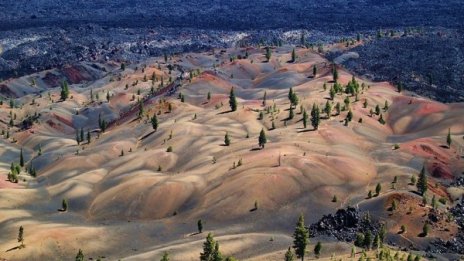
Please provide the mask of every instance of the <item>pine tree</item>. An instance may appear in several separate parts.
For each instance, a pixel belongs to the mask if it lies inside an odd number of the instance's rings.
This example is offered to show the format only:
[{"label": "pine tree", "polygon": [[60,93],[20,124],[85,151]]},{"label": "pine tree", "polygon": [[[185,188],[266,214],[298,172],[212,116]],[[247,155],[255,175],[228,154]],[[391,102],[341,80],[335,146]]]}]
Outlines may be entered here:
[{"label": "pine tree", "polygon": [[20,243],[22,248],[23,246],[24,248],[24,231],[23,226],[20,226],[18,233],[18,237],[17,239],[18,243]]},{"label": "pine tree", "polygon": [[330,119],[331,117],[332,111],[332,107],[331,102],[330,104],[328,100],[325,105],[324,112],[327,114],[327,118]]},{"label": "pine tree", "polygon": [[208,91],[207,96],[207,100],[210,101],[211,99],[211,93],[212,92]]},{"label": "pine tree", "polygon": [[291,107],[290,105],[289,112],[288,120],[290,120],[294,118],[294,113],[292,105]]},{"label": "pine tree", "polygon": [[315,78],[317,74],[317,69],[316,65],[313,65],[313,77]]},{"label": "pine tree", "polygon": [[305,109],[303,112],[303,120],[302,118],[304,128],[307,128],[308,115]]},{"label": "pine tree", "polygon": [[386,100],[384,105],[384,109],[383,107],[384,111],[387,111],[389,109],[389,105],[387,100]]},{"label": "pine tree", "polygon": [[375,189],[377,197],[379,194],[380,196],[381,188],[381,184],[379,183],[377,184]]},{"label": "pine tree", "polygon": [[166,252],[165,251],[160,261],[170,261],[169,256],[170,255]]},{"label": "pine tree", "polygon": [[81,137],[80,138],[82,143],[84,140],[84,128],[81,128]]},{"label": "pine tree", "polygon": [[203,229],[203,226],[202,221],[200,218],[197,223],[198,233],[202,233]]},{"label": "pine tree", "polygon": [[338,101],[335,107],[337,114],[338,115],[340,115],[341,110],[341,106],[339,102]]},{"label": "pine tree", "polygon": [[450,129],[449,130],[447,136],[447,142],[448,148],[451,148],[451,145],[452,141]]},{"label": "pine tree", "polygon": [[68,83],[65,81],[63,81],[61,85],[61,90],[60,97],[61,95],[61,100],[65,101],[68,98],[69,94],[69,90]]},{"label": "pine tree", "polygon": [[261,148],[265,148],[264,147],[267,142],[267,139],[265,134],[264,129],[262,129],[259,136],[259,145]]},{"label": "pine tree", "polygon": [[294,261],[295,257],[291,249],[291,247],[289,247],[285,254],[285,261]]},{"label": "pine tree", "polygon": [[333,80],[336,84],[337,83],[339,75],[338,74],[338,70],[336,65],[334,63],[333,65],[333,70],[332,72],[333,76]]},{"label": "pine tree", "polygon": [[87,143],[90,144],[91,142],[91,135],[89,129],[87,132]]},{"label": "pine tree", "polygon": [[215,242],[213,237],[211,233],[209,233],[206,238],[206,240],[203,244],[203,251],[204,252],[200,253],[200,260],[203,261],[213,261],[213,254],[214,256],[216,242]]},{"label": "pine tree", "polygon": [[423,231],[422,234],[425,238],[428,234],[430,229],[428,223],[426,222],[423,227]]},{"label": "pine tree", "polygon": [[292,98],[294,94],[293,92],[293,88],[291,87],[290,86],[288,94],[288,98],[291,103],[292,99]]},{"label": "pine tree", "polygon": [[229,146],[231,142],[227,131],[224,138],[224,142],[225,146]]},{"label": "pine tree", "polygon": [[80,145],[81,143],[81,137],[79,136],[79,132],[80,131],[76,130],[76,139],[77,145]]},{"label": "pine tree", "polygon": [[352,114],[351,108],[347,114],[347,115],[346,119],[350,122],[351,122],[353,117],[353,112]]},{"label": "pine tree", "polygon": [[75,259],[75,261],[83,261],[85,260],[83,252],[81,249],[79,249]]},{"label": "pine tree", "polygon": [[63,199],[62,202],[62,211],[67,211],[68,207],[68,203],[66,199]]},{"label": "pine tree", "polygon": [[266,106],[267,92],[265,91],[263,96],[262,105],[262,106]]},{"label": "pine tree", "polygon": [[336,93],[336,91],[334,87],[332,86],[329,91],[329,94],[332,101],[334,100]]},{"label": "pine tree", "polygon": [[234,88],[232,87],[230,91],[229,99],[229,103],[231,111],[236,111],[237,109],[237,103],[236,98],[234,92]]},{"label": "pine tree", "polygon": [[213,252],[211,261],[223,261],[223,257],[222,254],[219,249],[219,242],[216,241],[215,244],[214,252]]},{"label": "pine tree", "polygon": [[156,131],[157,131],[158,125],[158,120],[156,115],[154,114],[151,118],[151,122],[152,128]]},{"label": "pine tree", "polygon": [[375,113],[376,115],[380,115],[381,109],[380,111],[380,106],[377,104],[375,108]]},{"label": "pine tree", "polygon": [[364,246],[366,249],[370,249],[372,244],[372,235],[370,231],[367,231],[364,235]]},{"label": "pine tree", "polygon": [[266,51],[265,56],[267,60],[267,62],[269,62],[271,58],[272,55],[270,47],[266,47]]},{"label": "pine tree", "polygon": [[314,129],[317,130],[319,126],[320,120],[320,112],[319,107],[315,104],[314,103],[311,112],[311,123]]},{"label": "pine tree", "polygon": [[139,103],[139,108],[138,117],[141,118],[142,118],[144,113],[144,108],[143,103],[141,100]]},{"label": "pine tree", "polygon": [[291,62],[294,63],[296,61],[296,57],[297,58],[295,49],[293,48],[291,56],[292,56],[292,58]]},{"label": "pine tree", "polygon": [[21,148],[20,151],[20,166],[23,167],[24,167],[24,161],[23,152],[23,148]]},{"label": "pine tree", "polygon": [[307,246],[309,242],[309,232],[305,226],[304,222],[304,218],[302,214],[301,214],[296,225],[296,227],[293,236],[294,240],[293,243],[293,247],[295,250],[296,256],[302,260],[303,261],[306,251]]},{"label": "pine tree", "polygon": [[424,165],[420,173],[419,178],[416,185],[417,187],[418,192],[423,196],[427,190],[427,177],[425,172],[425,168]]},{"label": "pine tree", "polygon": [[432,196],[431,205],[433,209],[437,209],[438,205],[436,198],[436,196],[434,195]]},{"label": "pine tree", "polygon": [[322,250],[322,246],[321,242],[317,242],[317,244],[316,244],[314,249],[314,253],[317,258],[319,258],[321,250]]},{"label": "pine tree", "polygon": [[378,120],[380,124],[384,125],[386,123],[384,119],[383,120],[383,116],[384,115],[380,114],[379,120]]}]

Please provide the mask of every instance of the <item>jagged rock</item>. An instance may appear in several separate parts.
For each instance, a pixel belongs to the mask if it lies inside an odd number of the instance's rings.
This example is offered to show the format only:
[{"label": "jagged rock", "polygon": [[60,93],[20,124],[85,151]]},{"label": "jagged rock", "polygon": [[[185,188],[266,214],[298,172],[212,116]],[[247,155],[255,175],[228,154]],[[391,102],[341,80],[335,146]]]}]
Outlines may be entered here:
[{"label": "jagged rock", "polygon": [[373,234],[377,234],[380,228],[380,223],[371,219],[366,216],[362,217],[361,216],[358,210],[352,207],[348,207],[345,209],[340,209],[334,214],[324,215],[320,220],[309,227],[311,237],[323,235],[331,236],[336,238],[341,241],[345,241],[349,242],[354,241],[357,233],[362,233],[369,231]]}]

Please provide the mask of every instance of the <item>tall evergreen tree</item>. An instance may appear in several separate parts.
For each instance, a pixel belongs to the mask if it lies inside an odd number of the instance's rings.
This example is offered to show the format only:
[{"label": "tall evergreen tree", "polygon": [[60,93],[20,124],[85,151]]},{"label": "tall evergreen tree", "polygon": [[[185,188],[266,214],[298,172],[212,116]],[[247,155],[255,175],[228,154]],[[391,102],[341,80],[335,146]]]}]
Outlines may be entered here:
[{"label": "tall evergreen tree", "polygon": [[346,116],[347,121],[351,122],[352,121],[353,115],[351,108],[347,114],[347,118]]},{"label": "tall evergreen tree", "polygon": [[265,134],[264,129],[262,129],[259,136],[259,145],[261,148],[265,148],[264,147],[267,142],[267,139]]},{"label": "tall evergreen tree", "polygon": [[322,249],[322,245],[321,242],[317,242],[317,244],[316,244],[314,249],[314,253],[317,258],[319,257]]},{"label": "tall evergreen tree", "polygon": [[302,214],[301,214],[296,225],[296,227],[293,236],[294,239],[293,244],[293,248],[295,249],[295,253],[297,257],[302,259],[301,260],[303,261],[306,251],[307,246],[309,242],[309,232],[304,223],[304,218]]},{"label": "tall evergreen tree", "polygon": [[337,82],[339,77],[338,72],[337,66],[334,64],[333,65],[333,70],[332,72],[333,80],[336,84]]},{"label": "tall evergreen tree", "polygon": [[263,96],[262,105],[262,106],[266,106],[267,94],[267,92],[265,91]]},{"label": "tall evergreen tree", "polygon": [[67,211],[68,207],[68,203],[66,199],[63,199],[62,202],[62,211]]},{"label": "tall evergreen tree", "polygon": [[379,183],[377,184],[375,189],[377,197],[379,194],[380,196],[381,188],[381,184]]},{"label": "tall evergreen tree", "polygon": [[21,146],[20,153],[20,166],[23,167],[24,167],[24,160],[23,153],[23,149]]},{"label": "tall evergreen tree", "polygon": [[61,95],[61,100],[65,101],[68,98],[69,94],[69,87],[67,81],[63,81],[61,85],[61,90],[60,97]]},{"label": "tall evergreen tree", "polygon": [[291,247],[289,247],[285,254],[285,261],[294,261],[295,257],[291,249]]},{"label": "tall evergreen tree", "polygon": [[215,242],[213,237],[211,233],[209,233],[206,238],[205,242],[203,244],[203,251],[204,252],[200,253],[200,260],[203,261],[213,261],[213,256],[215,252],[215,246],[216,242]]},{"label": "tall evergreen tree", "polygon": [[294,118],[294,113],[293,108],[291,105],[289,109],[289,114],[288,119],[290,120]]},{"label": "tall evergreen tree", "polygon": [[18,237],[17,239],[18,243],[20,243],[22,248],[23,246],[24,248],[24,231],[23,226],[20,226],[18,233]]},{"label": "tall evergreen tree", "polygon": [[200,218],[197,223],[198,233],[202,233],[203,229],[203,226],[202,221]]},{"label": "tall evergreen tree", "polygon": [[229,99],[229,103],[231,111],[236,111],[237,109],[237,103],[236,98],[234,92],[234,88],[232,87],[230,91]]},{"label": "tall evergreen tree", "polygon": [[449,128],[447,136],[447,144],[449,148],[451,148],[452,140],[451,135],[450,128]]},{"label": "tall evergreen tree", "polygon": [[143,103],[141,100],[139,103],[139,108],[138,117],[141,118],[142,118],[144,113],[144,108]]},{"label": "tall evergreen tree", "polygon": [[151,121],[152,128],[156,131],[157,131],[158,125],[158,120],[156,114],[154,114],[151,118],[150,122]]},{"label": "tall evergreen tree", "polygon": [[332,86],[329,91],[329,94],[332,101],[334,100],[336,93],[336,91],[334,87]]},{"label": "tall evergreen tree", "polygon": [[297,58],[295,49],[293,48],[291,56],[292,56],[291,62],[293,63],[296,62],[296,58]]},{"label": "tall evergreen tree", "polygon": [[87,132],[87,143],[90,144],[91,142],[91,135],[89,129]]},{"label": "tall evergreen tree", "polygon": [[315,78],[317,74],[317,69],[316,65],[313,65],[313,77]]},{"label": "tall evergreen tree", "polygon": [[84,140],[84,132],[83,128],[81,128],[80,133],[80,142],[83,142]]},{"label": "tall evergreen tree", "polygon": [[76,128],[76,134],[75,138],[78,145],[80,145],[81,139],[80,134],[79,136],[79,132]]},{"label": "tall evergreen tree", "polygon": [[291,88],[290,86],[288,94],[288,98],[291,103],[292,99],[292,98],[294,94],[292,86]]},{"label": "tall evergreen tree", "polygon": [[364,235],[364,246],[366,249],[370,249],[372,244],[372,235],[370,231],[367,231]]},{"label": "tall evergreen tree", "polygon": [[421,195],[424,195],[426,192],[428,188],[427,185],[428,184],[427,179],[425,168],[425,166],[423,166],[423,167],[419,175],[419,176],[418,180],[416,184],[418,191]]},{"label": "tall evergreen tree", "polygon": [[308,115],[305,109],[303,112],[303,120],[302,118],[304,128],[307,128]]},{"label": "tall evergreen tree", "polygon": [[212,256],[212,260],[210,261],[223,261],[223,257],[222,254],[219,249],[219,242],[216,241],[215,244],[215,248]]},{"label": "tall evergreen tree", "polygon": [[83,252],[81,249],[79,249],[75,259],[75,261],[84,261],[85,259]]},{"label": "tall evergreen tree", "polygon": [[169,254],[166,252],[164,252],[162,257],[160,261],[170,261]]},{"label": "tall evergreen tree", "polygon": [[227,131],[224,138],[224,142],[225,146],[229,146],[231,142],[230,139],[230,138]]},{"label": "tall evergreen tree", "polygon": [[270,47],[266,47],[266,51],[265,56],[267,60],[267,62],[269,62],[272,56],[272,53]]},{"label": "tall evergreen tree", "polygon": [[317,130],[319,126],[320,120],[320,112],[319,107],[315,104],[314,103],[311,112],[311,123],[314,129]]},{"label": "tall evergreen tree", "polygon": [[330,104],[328,100],[325,105],[324,112],[327,114],[327,118],[330,119],[331,117],[332,111],[332,107],[331,102]]}]

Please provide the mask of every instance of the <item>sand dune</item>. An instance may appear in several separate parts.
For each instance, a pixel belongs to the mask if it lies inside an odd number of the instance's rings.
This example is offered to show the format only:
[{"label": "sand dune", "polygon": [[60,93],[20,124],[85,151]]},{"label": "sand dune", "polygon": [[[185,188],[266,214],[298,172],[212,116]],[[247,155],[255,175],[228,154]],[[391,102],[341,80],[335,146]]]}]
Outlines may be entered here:
[{"label": "sand dune", "polygon": [[[208,53],[187,54],[173,58],[185,68],[202,72],[191,81],[185,80],[180,90],[172,96],[156,97],[145,110],[149,117],[156,113],[159,121],[158,131],[154,131],[147,117],[136,119],[136,115],[126,118],[103,133],[98,132],[98,115],[109,121],[116,119],[150,89],[152,81],[142,82],[145,74],[169,75],[164,64],[160,71],[156,68],[158,59],[154,59],[146,71],[127,69],[120,81],[108,81],[121,72],[115,68],[106,79],[90,84],[92,90],[100,94],[100,101],[90,102],[90,87],[72,90],[73,99],[58,103],[58,89],[50,91],[53,102],[45,95],[36,98],[37,105],[31,105],[32,94],[19,98],[24,107],[13,110],[20,117],[38,111],[41,116],[29,131],[10,128],[11,138],[0,140],[0,210],[0,257],[9,260],[61,260],[75,256],[77,249],[82,248],[88,257],[106,256],[107,260],[157,260],[165,250],[172,253],[173,260],[197,260],[205,233],[195,236],[197,219],[203,219],[207,231],[216,234],[224,253],[245,260],[279,260],[291,242],[292,227],[299,213],[303,212],[311,222],[340,207],[357,204],[382,219],[389,212],[383,207],[395,194],[410,201],[418,200],[406,193],[411,175],[417,175],[425,161],[431,176],[438,180],[452,178],[462,171],[463,163],[458,154],[464,142],[463,104],[444,104],[413,96],[407,92],[399,93],[388,83],[369,82],[358,78],[367,87],[359,95],[359,102],[350,96],[353,121],[344,127],[347,110],[322,120],[318,130],[313,130],[309,123],[305,130],[301,121],[300,105],[309,112],[313,103],[323,108],[328,99],[331,78],[329,62],[309,49],[298,49],[297,63],[289,63],[291,47],[282,47],[274,51],[271,62],[266,63],[261,49],[250,50],[250,58],[230,62],[228,54],[212,56]],[[38,170],[38,178],[32,178],[23,171],[17,184],[5,181],[11,162],[19,162],[19,151],[22,146],[26,154],[26,162]],[[291,86],[301,100],[295,111],[295,118],[287,121],[289,104],[287,96]],[[16,245],[16,233],[20,224],[25,227],[26,249],[4,252]],[[365,200],[366,194],[378,183],[383,183],[388,193],[373,200]],[[85,140],[78,146],[75,140],[76,128],[92,132],[90,145]],[[383,108],[386,100],[390,109],[381,112],[386,121],[385,125],[380,124],[377,115],[370,115],[369,110],[378,105]],[[276,106],[277,112],[264,113],[264,119],[258,119],[265,90],[267,95],[267,106]],[[233,86],[238,99],[238,111],[229,112],[228,95]],[[0,108],[1,129],[6,129],[10,110],[5,105]],[[266,131],[268,142],[263,150],[258,148],[258,136],[261,129]],[[449,127],[454,135],[452,149],[442,148]],[[394,176],[400,177],[399,192],[387,189]],[[353,77],[341,68],[339,82],[346,84]],[[69,211],[64,213],[57,211],[64,197],[69,201]],[[390,229],[393,234],[403,220],[398,216]],[[349,247],[343,244],[331,246],[338,251],[349,251]],[[343,102],[346,95],[336,95],[332,105]],[[224,146],[225,133],[230,135],[231,146]],[[318,66],[318,75],[311,79],[313,65]],[[139,78],[139,86],[124,89]],[[180,91],[185,96],[185,103],[176,98]],[[335,204],[330,201],[335,194],[341,200]],[[110,102],[105,102],[107,90],[112,94]],[[259,210],[249,212],[257,202]],[[171,75],[174,79],[180,73],[174,70]],[[399,150],[392,150],[395,143],[400,145]],[[327,82],[328,89],[324,91],[321,86]],[[211,100],[205,99],[209,91],[212,95]],[[415,240],[412,235],[406,235],[407,240]],[[136,96],[138,88],[144,92]],[[362,107],[366,99],[369,107]],[[270,129],[273,121],[277,129]]]}]

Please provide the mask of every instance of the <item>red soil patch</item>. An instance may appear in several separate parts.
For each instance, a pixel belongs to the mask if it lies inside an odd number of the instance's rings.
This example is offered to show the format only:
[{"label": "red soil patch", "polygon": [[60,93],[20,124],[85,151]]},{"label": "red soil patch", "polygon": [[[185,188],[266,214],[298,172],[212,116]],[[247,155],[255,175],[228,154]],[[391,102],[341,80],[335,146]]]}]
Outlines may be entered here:
[{"label": "red soil patch", "polygon": [[60,77],[50,72],[47,72],[45,76],[41,79],[49,86],[52,87],[59,86],[61,82],[61,81]]},{"label": "red soil patch", "polygon": [[431,170],[430,174],[431,173],[433,177],[445,179],[453,179],[454,176],[453,176],[450,168],[449,165],[446,165],[440,162],[433,162],[429,168]]},{"label": "red soil patch", "polygon": [[62,72],[71,84],[76,84],[80,83],[84,81],[92,80],[92,77],[84,68],[80,67],[76,67],[71,66],[67,67],[63,67]]},{"label": "red soil patch", "polygon": [[73,129],[73,125],[71,121],[70,120],[56,114],[52,114],[52,116],[56,118],[59,121],[63,123],[68,126],[72,127]]},{"label": "red soil patch", "polygon": [[447,179],[451,179],[454,177],[451,170],[450,165],[450,161],[451,157],[447,151],[436,144],[434,144],[434,141],[428,138],[420,139],[404,144],[402,148],[414,155],[422,157],[427,159],[427,167],[428,171],[432,176],[436,178]]},{"label": "red soil patch", "polygon": [[2,84],[1,86],[0,84],[0,94],[4,95],[2,96],[11,97],[17,97],[15,93],[11,91],[11,89],[6,85]]},{"label": "red soil patch", "polygon": [[[443,112],[447,110],[448,110],[448,106],[444,104],[431,101],[420,101],[420,104],[415,112],[417,114],[415,115],[422,116],[427,115],[435,113]],[[418,101],[413,101],[416,102]]]}]

